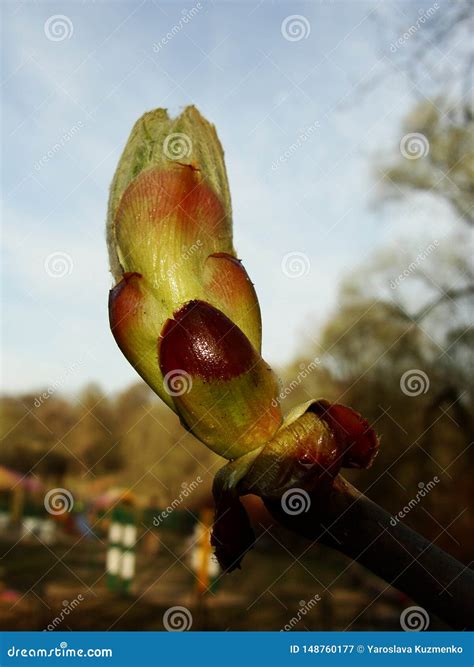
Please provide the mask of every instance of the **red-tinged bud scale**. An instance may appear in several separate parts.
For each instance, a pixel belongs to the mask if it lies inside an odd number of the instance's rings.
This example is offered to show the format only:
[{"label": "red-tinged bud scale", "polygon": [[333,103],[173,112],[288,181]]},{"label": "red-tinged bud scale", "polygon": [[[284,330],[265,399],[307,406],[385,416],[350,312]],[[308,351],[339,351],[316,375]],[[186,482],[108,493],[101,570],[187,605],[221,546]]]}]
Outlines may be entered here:
[{"label": "red-tinged bud scale", "polygon": [[164,374],[176,368],[182,369],[191,375],[199,377],[210,382],[217,380],[229,380],[250,370],[259,361],[259,355],[239,328],[219,310],[204,301],[190,301],[174,314],[174,319],[167,321],[162,332],[158,356]]},{"label": "red-tinged bud scale", "polygon": [[278,392],[277,379],[239,327],[222,312],[208,303],[196,300],[189,302],[176,312],[173,319],[167,321],[161,335],[158,350],[158,356],[163,377],[178,369],[189,378],[187,391],[173,397],[178,411],[187,427],[207,445],[227,458],[235,458],[265,443],[274,435],[281,423],[281,412],[274,402]]}]

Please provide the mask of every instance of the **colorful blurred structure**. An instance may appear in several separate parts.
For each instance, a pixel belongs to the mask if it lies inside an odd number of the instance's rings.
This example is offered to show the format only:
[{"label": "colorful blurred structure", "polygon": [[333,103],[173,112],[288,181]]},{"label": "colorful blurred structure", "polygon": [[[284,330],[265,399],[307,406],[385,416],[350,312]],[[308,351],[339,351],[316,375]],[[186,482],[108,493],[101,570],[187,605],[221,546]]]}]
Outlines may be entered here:
[{"label": "colorful blurred structure", "polygon": [[136,565],[136,558],[135,551],[137,535],[136,515],[134,509],[134,497],[130,492],[125,492],[111,511],[108,539],[109,543],[106,560],[107,584],[108,589],[113,592],[129,593],[135,573]]},{"label": "colorful blurred structure", "polygon": [[209,591],[215,592],[216,588],[216,582],[220,572],[220,568],[214,556],[210,541],[211,531],[214,513],[212,507],[208,507],[201,508],[194,530],[192,538],[193,545],[190,558],[191,566],[196,575],[196,589],[199,594],[204,594]]}]

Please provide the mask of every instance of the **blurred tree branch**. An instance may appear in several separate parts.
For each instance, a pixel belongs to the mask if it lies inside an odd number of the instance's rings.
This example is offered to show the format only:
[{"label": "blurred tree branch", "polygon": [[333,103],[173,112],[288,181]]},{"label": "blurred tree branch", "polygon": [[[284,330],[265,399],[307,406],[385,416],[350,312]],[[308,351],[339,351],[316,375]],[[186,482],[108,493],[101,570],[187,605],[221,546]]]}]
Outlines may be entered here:
[{"label": "blurred tree branch", "polygon": [[449,300],[453,301],[460,298],[474,294],[474,284],[468,285],[459,288],[454,288],[445,290],[435,299],[422,308],[420,311],[411,317],[414,322],[419,323],[433,311],[436,307]]},{"label": "blurred tree branch", "polygon": [[[471,2],[467,0],[458,0],[457,2],[445,3],[433,11],[426,13],[421,21],[422,10],[405,3],[402,10],[400,5],[387,5],[381,4],[368,15],[368,19],[373,23],[375,46],[378,62],[368,78],[354,84],[353,92],[341,107],[349,108],[376,89],[390,77],[405,74],[414,85],[410,91],[416,100],[422,101],[441,92],[451,94],[460,99],[468,96],[472,86],[472,67],[474,60],[473,44],[469,37],[472,30],[474,19]],[[445,57],[439,57],[445,50]]]},{"label": "blurred tree branch", "polygon": [[404,129],[405,133],[415,133],[422,135],[426,144],[423,154],[419,153],[416,159],[409,159],[402,153],[395,162],[386,166],[382,165],[378,170],[388,185],[387,195],[396,196],[402,194],[407,189],[418,191],[428,191],[450,203],[459,219],[472,226],[474,222],[474,120],[472,110],[472,104],[459,102],[452,105],[441,98],[431,102],[425,101],[417,105],[405,120]]}]

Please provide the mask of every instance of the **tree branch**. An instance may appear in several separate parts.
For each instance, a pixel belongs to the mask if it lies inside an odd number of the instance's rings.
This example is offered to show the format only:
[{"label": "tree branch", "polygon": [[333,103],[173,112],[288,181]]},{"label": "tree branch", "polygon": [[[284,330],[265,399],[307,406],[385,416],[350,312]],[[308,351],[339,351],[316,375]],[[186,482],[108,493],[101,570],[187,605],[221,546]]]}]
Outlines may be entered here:
[{"label": "tree branch", "polygon": [[429,304],[425,306],[416,314],[411,318],[418,323],[428,316],[435,308],[449,299],[453,301],[456,299],[464,297],[474,293],[474,285],[467,285],[459,288],[447,289]]},{"label": "tree branch", "polygon": [[264,498],[266,506],[277,520],[291,530],[307,538],[334,548],[360,563],[393,586],[406,594],[428,611],[436,615],[454,629],[465,630],[474,622],[474,572],[399,521],[395,523],[394,518],[339,476],[328,495],[311,497],[311,506],[307,512],[297,515],[289,515],[283,510],[280,502]]}]

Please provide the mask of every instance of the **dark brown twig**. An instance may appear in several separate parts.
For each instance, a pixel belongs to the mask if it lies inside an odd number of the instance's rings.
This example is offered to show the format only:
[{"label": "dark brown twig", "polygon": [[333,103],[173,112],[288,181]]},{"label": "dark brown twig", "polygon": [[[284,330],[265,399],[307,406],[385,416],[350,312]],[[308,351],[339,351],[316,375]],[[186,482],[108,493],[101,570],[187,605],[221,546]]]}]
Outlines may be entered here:
[{"label": "dark brown twig", "polygon": [[427,611],[436,615],[454,629],[463,630],[472,627],[474,620],[474,572],[426,539],[400,522],[395,522],[388,513],[339,476],[335,481],[329,495],[322,498],[314,497],[307,512],[297,515],[287,515],[278,501],[265,499],[265,503],[274,517],[289,529],[311,540],[316,540],[341,552],[355,560],[413,599]]}]

